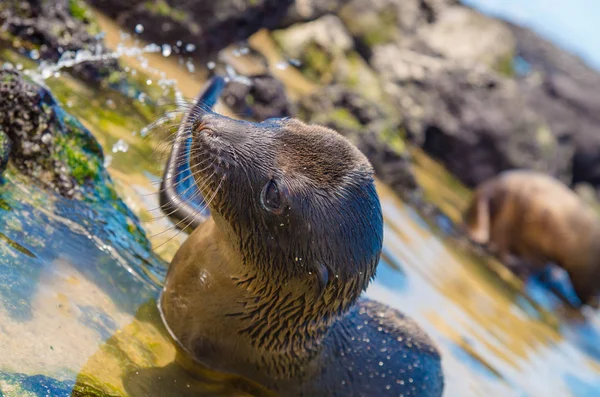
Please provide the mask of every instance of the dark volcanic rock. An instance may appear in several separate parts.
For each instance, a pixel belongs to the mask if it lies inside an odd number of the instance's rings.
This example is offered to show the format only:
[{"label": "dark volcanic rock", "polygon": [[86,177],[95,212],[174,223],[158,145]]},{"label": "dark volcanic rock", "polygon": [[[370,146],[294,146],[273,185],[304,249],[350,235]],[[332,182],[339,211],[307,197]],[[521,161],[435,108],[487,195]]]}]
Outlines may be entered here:
[{"label": "dark volcanic rock", "polygon": [[425,151],[444,162],[449,169],[468,185],[474,186],[504,170],[515,168],[523,168],[543,171],[568,183],[571,175],[572,146],[560,145],[542,119],[529,109],[522,99],[521,94],[513,82],[485,73],[475,77],[475,73],[459,69],[439,73],[420,83],[418,90],[412,98],[425,109],[423,116],[407,113],[407,128],[414,134],[423,136],[423,147]]},{"label": "dark volcanic rock", "polygon": [[205,58],[232,43],[243,40],[262,28],[272,28],[278,25],[294,0],[156,0],[138,1],[106,0],[91,0],[91,3],[114,18],[123,26],[132,30],[139,24],[143,26],[142,36],[152,41],[174,44],[179,41],[195,45],[194,56]]},{"label": "dark volcanic rock", "polygon": [[245,81],[232,80],[226,86],[221,96],[223,100],[238,116],[257,121],[262,121],[268,118],[279,117],[287,117],[291,115],[291,105],[286,94],[284,85],[278,80],[270,75],[251,76]]},{"label": "dark volcanic rock", "polygon": [[302,98],[298,106],[300,118],[311,123],[323,125],[336,130],[353,142],[367,157],[373,166],[377,177],[391,187],[404,199],[412,201],[421,193],[411,168],[409,154],[393,146],[395,141],[402,146],[402,142],[398,136],[399,126],[396,120],[387,114],[375,103],[368,100],[356,93],[339,86],[333,86],[322,90],[312,95]]},{"label": "dark volcanic rock", "polygon": [[[39,0],[31,1],[3,0],[0,4],[0,25],[8,39],[20,40],[21,44],[15,46],[37,52],[40,60],[57,62],[65,52],[88,51],[92,54],[101,54],[106,51],[98,28],[92,20],[90,11],[82,0]],[[89,82],[99,82],[105,79],[113,72],[119,68],[116,60],[108,59],[94,62],[83,62],[75,65],[72,69],[73,74]]]},{"label": "dark volcanic rock", "polygon": [[[42,185],[68,198],[114,201],[117,197],[111,180],[103,165],[104,157],[101,147],[89,131],[77,120],[60,107],[49,91],[27,80],[20,74],[14,71],[0,70],[0,133],[12,143],[9,159],[20,172],[39,181]],[[129,213],[124,204],[118,200],[117,206]]]},{"label": "dark volcanic rock", "polygon": [[[52,96],[48,91],[29,82],[16,72],[8,71],[0,71],[0,130],[9,137],[13,144],[10,157],[20,171],[39,180],[44,185],[67,197],[82,197],[82,184],[89,179],[95,179],[100,171],[103,156],[101,147],[86,129],[59,107]],[[81,152],[77,153],[78,149],[73,146],[81,146]]]},{"label": "dark volcanic rock", "polygon": [[575,143],[575,154],[573,160],[573,183],[588,182],[600,189],[600,95],[600,74],[586,65],[577,57],[567,53],[527,29],[511,26],[517,41],[517,54],[527,62],[529,69],[519,82],[528,105],[547,121],[554,135],[560,140],[570,144],[570,140]]},{"label": "dark volcanic rock", "polygon": [[553,175],[566,182],[570,182],[573,146],[558,140],[541,117],[526,104],[518,85],[515,81],[499,75],[482,66],[462,66],[455,62],[419,54],[392,46],[379,46],[373,56],[374,67],[388,84],[388,90],[395,99],[396,104],[402,115],[409,138],[433,156],[439,159],[466,184],[474,186],[504,170],[514,168],[523,168],[539,170]]}]

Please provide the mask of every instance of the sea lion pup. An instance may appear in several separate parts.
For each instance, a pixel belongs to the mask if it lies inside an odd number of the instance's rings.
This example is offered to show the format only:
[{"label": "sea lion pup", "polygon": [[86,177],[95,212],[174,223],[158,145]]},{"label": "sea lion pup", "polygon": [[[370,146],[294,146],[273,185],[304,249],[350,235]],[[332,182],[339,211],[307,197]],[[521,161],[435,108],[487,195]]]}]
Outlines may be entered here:
[{"label": "sea lion pup", "polygon": [[191,133],[190,166],[197,185],[212,214],[195,229],[176,254],[170,265],[159,303],[164,322],[181,349],[196,362],[259,384],[281,396],[441,396],[443,387],[440,355],[427,335],[411,320],[388,306],[359,297],[374,275],[382,247],[383,223],[381,210],[369,162],[351,143],[335,131],[323,127],[307,125],[295,119],[272,119],[259,123],[235,120],[211,112],[204,107],[193,110],[179,134]]},{"label": "sea lion pup", "polygon": [[504,172],[478,186],[471,202],[465,213],[465,222],[470,238],[477,243],[486,244],[505,263],[510,264],[514,255],[537,271],[543,269],[547,263],[553,262],[565,269],[569,276],[576,293],[583,303],[595,305],[594,298],[600,287],[600,220],[594,210],[581,200],[577,194],[559,181],[539,172],[523,170],[513,170]]}]

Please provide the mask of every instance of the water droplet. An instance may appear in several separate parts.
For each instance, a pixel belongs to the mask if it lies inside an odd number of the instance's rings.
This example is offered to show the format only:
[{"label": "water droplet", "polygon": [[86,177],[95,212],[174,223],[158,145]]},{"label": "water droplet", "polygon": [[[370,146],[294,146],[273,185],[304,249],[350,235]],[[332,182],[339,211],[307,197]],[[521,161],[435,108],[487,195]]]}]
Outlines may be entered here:
[{"label": "water droplet", "polygon": [[186,45],[185,49],[186,51],[191,52],[195,51],[196,47],[194,44],[193,44],[190,43]]},{"label": "water droplet", "polygon": [[109,167],[111,165],[113,158],[111,155],[106,155],[104,159],[104,167]]},{"label": "water droplet", "polygon": [[207,63],[207,68],[210,70],[214,69],[216,66],[215,62],[211,61]]},{"label": "water droplet", "polygon": [[43,79],[47,79],[51,77],[53,74],[52,70],[48,69],[42,69],[41,71],[41,75]]},{"label": "water droplet", "polygon": [[50,133],[45,133],[47,134],[42,135],[41,140],[44,144],[48,144],[52,141],[52,137]]},{"label": "water droplet", "polygon": [[284,70],[289,66],[287,62],[283,61],[281,62],[279,62],[275,65],[277,69]]},{"label": "water droplet", "polygon": [[113,153],[122,152],[127,152],[129,148],[129,144],[123,140],[121,139],[120,139],[113,145],[112,150]]},{"label": "water droplet", "polygon": [[163,44],[162,47],[162,55],[165,57],[167,57],[171,55],[172,51],[172,47],[168,44]]},{"label": "water droplet", "polygon": [[188,71],[188,72],[193,73],[195,72],[195,67],[192,61],[190,60],[189,59],[186,63],[186,67]]},{"label": "water droplet", "polygon": [[30,51],[30,57],[35,60],[39,59],[40,55],[38,50],[34,49]]},{"label": "water droplet", "polygon": [[144,32],[144,28],[143,25],[139,24],[138,23],[135,27],[135,32],[139,34],[140,34]]},{"label": "water droplet", "polygon": [[292,65],[296,67],[300,67],[302,63],[301,62],[300,60],[296,59],[289,59],[288,62]]},{"label": "water droplet", "polygon": [[146,82],[147,85],[151,85],[152,84],[152,80],[148,79]]}]

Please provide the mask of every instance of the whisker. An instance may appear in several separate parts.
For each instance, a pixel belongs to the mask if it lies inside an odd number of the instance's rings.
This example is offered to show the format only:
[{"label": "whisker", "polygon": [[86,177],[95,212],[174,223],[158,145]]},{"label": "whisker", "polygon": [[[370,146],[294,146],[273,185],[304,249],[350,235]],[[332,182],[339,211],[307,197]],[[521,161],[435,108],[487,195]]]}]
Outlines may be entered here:
[{"label": "whisker", "polygon": [[[221,179],[221,180],[215,191],[211,197],[206,203],[201,210],[195,212],[193,215],[196,215],[205,210],[214,199],[219,191],[223,181],[225,178],[225,174]],[[169,242],[173,239],[177,237],[184,229],[180,228],[178,232],[167,240],[160,244],[154,248],[155,250],[161,247]],[[186,221],[192,214],[190,214],[185,218],[172,227],[160,233],[163,233],[179,226],[182,222]],[[193,219],[192,219],[187,223],[187,228],[189,228]]]}]

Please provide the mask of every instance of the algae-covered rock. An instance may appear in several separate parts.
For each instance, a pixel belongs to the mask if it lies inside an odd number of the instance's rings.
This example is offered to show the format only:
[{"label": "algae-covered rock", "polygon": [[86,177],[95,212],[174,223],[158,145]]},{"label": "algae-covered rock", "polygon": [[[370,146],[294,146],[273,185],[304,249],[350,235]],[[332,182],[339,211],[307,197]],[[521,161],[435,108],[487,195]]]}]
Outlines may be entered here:
[{"label": "algae-covered rock", "polygon": [[571,162],[574,147],[560,144],[550,130],[546,122],[527,106],[515,82],[488,71],[479,71],[458,67],[448,67],[426,73],[420,79],[397,84],[395,95],[397,105],[404,116],[404,124],[410,138],[423,147],[425,151],[442,162],[467,185],[474,186],[504,170],[515,168],[533,169],[548,173],[568,183],[571,175]]},{"label": "algae-covered rock", "polygon": [[201,58],[206,58],[232,43],[246,39],[261,28],[272,28],[278,25],[285,15],[293,0],[138,0],[133,1],[111,0],[90,0],[93,5],[115,19],[123,26],[131,30],[140,24],[143,28],[136,31],[147,40],[175,44],[179,41],[185,44],[194,44],[193,51],[187,51],[186,45],[177,49],[184,53],[191,52]]},{"label": "algae-covered rock", "polygon": [[472,9],[461,6],[454,6],[448,8],[441,13],[435,23],[428,24],[418,31],[416,40],[423,46],[446,59],[459,61],[465,63],[478,64],[482,63],[509,76],[512,75],[511,67],[515,52],[515,39],[511,31],[506,24],[500,21],[486,16]]},{"label": "algae-covered rock", "polygon": [[0,129],[0,177],[5,170],[9,160],[12,143],[9,137]]},{"label": "algae-covered rock", "polygon": [[[106,52],[98,25],[94,22],[92,14],[83,0],[43,0],[33,1],[3,0],[0,4],[0,36],[12,42],[14,46],[36,60],[56,62],[67,52],[86,51],[90,54],[101,54]],[[107,78],[114,72],[119,70],[117,61],[112,59],[106,59],[93,62],[82,62],[74,65],[72,70],[74,74],[89,82],[100,82]]]},{"label": "algae-covered rock", "polygon": [[286,94],[284,85],[272,75],[266,74],[261,75],[251,76],[243,81],[231,80],[226,86],[221,96],[223,100],[238,116],[257,121],[262,121],[268,118],[279,117],[287,117],[291,115],[292,111],[292,106]]},{"label": "algae-covered rock", "polygon": [[402,140],[399,120],[383,109],[378,104],[340,86],[332,86],[324,89],[301,99],[298,106],[300,118],[309,122],[326,126],[335,129],[354,143],[367,157],[373,166],[377,177],[391,187],[403,198],[412,201],[420,192],[411,168],[410,158]]},{"label": "algae-covered rock", "polygon": [[327,14],[337,14],[341,7],[351,0],[295,0],[291,7],[290,7],[286,16],[281,26],[287,26],[299,22],[305,22],[317,19]]},{"label": "algae-covered rock", "polygon": [[43,186],[67,198],[108,203],[128,218],[131,228],[143,243],[147,244],[136,217],[117,196],[111,179],[103,165],[104,159],[102,148],[88,130],[76,119],[62,109],[48,90],[26,79],[24,75],[14,71],[0,70],[0,131],[8,137],[12,143],[10,154],[10,161],[20,172],[37,181]]},{"label": "algae-covered rock", "polygon": [[294,25],[286,29],[273,32],[273,36],[287,57],[298,60],[300,71],[310,79],[323,85],[334,84],[342,84],[350,88],[358,90],[365,96],[374,100],[379,100],[383,95],[379,80],[367,63],[359,54],[354,47],[353,39],[340,19],[332,15],[327,15],[312,22]]},{"label": "algae-covered rock", "polygon": [[403,1],[391,0],[352,0],[341,9],[339,15],[358,42],[362,44],[364,53],[368,55],[372,47],[388,43],[402,44],[405,40],[413,36],[418,29],[425,25],[433,23],[438,19],[440,14],[450,5],[457,4],[457,0],[407,0]]}]

